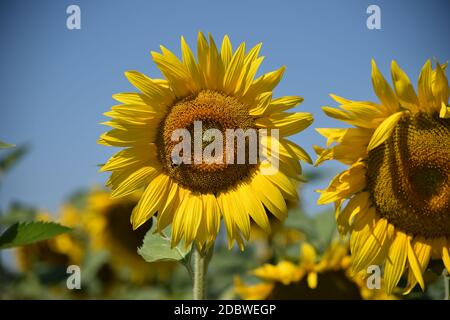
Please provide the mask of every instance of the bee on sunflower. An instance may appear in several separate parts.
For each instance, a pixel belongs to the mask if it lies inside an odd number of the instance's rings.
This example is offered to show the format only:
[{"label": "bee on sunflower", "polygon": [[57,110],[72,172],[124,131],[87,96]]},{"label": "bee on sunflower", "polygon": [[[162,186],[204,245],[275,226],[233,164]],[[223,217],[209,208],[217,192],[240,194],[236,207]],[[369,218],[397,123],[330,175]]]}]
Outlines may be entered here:
[{"label": "bee on sunflower", "polygon": [[320,190],[318,204],[335,203],[338,229],[343,234],[350,233],[350,247],[354,272],[366,269],[370,265],[384,263],[385,290],[389,295],[397,285],[403,274],[407,273],[406,293],[410,292],[418,282],[424,290],[423,274],[432,258],[442,260],[446,269],[450,271],[449,248],[450,244],[450,109],[448,104],[449,88],[444,66],[437,63],[434,70],[429,60],[423,67],[418,80],[418,95],[406,74],[394,60],[391,66],[393,90],[372,60],[372,81],[374,90],[381,103],[354,101],[331,95],[334,100],[340,104],[340,108],[323,107],[324,112],[329,116],[355,126],[350,128],[331,129],[327,128],[316,130],[327,138],[327,148],[315,147],[318,157],[316,165],[333,158],[351,167],[337,175],[325,190]]}]

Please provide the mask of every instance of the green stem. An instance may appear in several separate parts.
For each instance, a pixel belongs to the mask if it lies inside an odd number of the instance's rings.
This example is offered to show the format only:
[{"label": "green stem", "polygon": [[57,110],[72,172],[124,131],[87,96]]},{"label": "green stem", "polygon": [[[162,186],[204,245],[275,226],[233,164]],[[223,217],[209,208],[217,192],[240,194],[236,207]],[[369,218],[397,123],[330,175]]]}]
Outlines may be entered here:
[{"label": "green stem", "polygon": [[194,300],[202,300],[206,299],[206,278],[209,261],[210,261],[212,256],[213,250],[213,244],[209,249],[205,251],[199,250],[198,246],[194,246],[193,251],[194,264],[193,277],[193,296]]},{"label": "green stem", "polygon": [[450,289],[449,276],[448,271],[444,268],[442,275],[443,275],[444,285],[444,289],[445,293],[444,300],[450,300]]}]

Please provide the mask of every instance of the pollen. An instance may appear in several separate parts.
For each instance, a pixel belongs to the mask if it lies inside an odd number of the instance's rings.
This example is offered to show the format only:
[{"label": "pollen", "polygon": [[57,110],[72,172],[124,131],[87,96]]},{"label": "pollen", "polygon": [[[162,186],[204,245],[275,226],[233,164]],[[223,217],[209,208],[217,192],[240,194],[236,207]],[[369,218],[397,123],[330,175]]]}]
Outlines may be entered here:
[{"label": "pollen", "polygon": [[375,206],[379,215],[385,218],[396,227],[410,235],[435,238],[443,236],[450,237],[450,120],[439,118],[438,114],[417,113],[413,115],[405,115],[396,126],[390,138],[383,144],[368,153],[367,171],[368,189],[371,195],[372,202]]},{"label": "pollen", "polygon": [[[232,146],[226,144],[226,129],[240,129],[244,130],[255,129],[254,121],[249,114],[248,106],[242,103],[235,98],[215,91],[205,90],[186,98],[173,105],[168,111],[160,125],[156,141],[159,152],[159,158],[163,166],[163,170],[180,185],[194,192],[209,193],[217,194],[221,191],[225,191],[235,186],[241,181],[251,177],[258,165],[246,160],[244,164],[232,163],[227,163],[227,152],[234,152],[234,159],[237,160],[237,150],[236,145]],[[199,161],[194,158],[194,145],[199,142],[203,149],[215,140],[204,134],[209,129],[218,129],[222,134],[222,153],[216,156],[223,159],[214,163],[202,157]],[[191,139],[190,163],[173,164],[172,151],[179,141],[172,141],[172,133],[178,129],[185,129],[189,131]],[[202,134],[200,138],[194,134],[194,121],[200,121],[202,125]],[[245,145],[246,159],[248,159],[248,139],[246,138]],[[201,139],[201,142],[195,140]]]}]

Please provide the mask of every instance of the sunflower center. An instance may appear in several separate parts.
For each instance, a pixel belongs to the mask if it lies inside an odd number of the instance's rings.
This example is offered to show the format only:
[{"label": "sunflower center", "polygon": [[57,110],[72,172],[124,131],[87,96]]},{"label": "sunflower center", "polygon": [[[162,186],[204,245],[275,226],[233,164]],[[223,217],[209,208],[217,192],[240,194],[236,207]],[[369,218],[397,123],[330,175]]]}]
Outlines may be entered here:
[{"label": "sunflower center", "polygon": [[419,235],[429,238],[445,236],[450,236],[450,119],[442,119],[436,114],[417,113],[419,114],[405,116],[398,122],[390,138],[384,143],[375,149],[369,152],[367,175],[369,192],[379,214],[401,230],[413,235]]},{"label": "sunflower center", "polygon": [[[230,130],[241,130],[245,132],[249,129],[255,129],[253,119],[250,117],[248,107],[233,97],[225,95],[219,92],[204,90],[195,95],[183,99],[170,108],[159,128],[156,141],[159,152],[159,158],[163,166],[164,171],[178,183],[191,191],[205,193],[217,193],[227,190],[248,177],[257,169],[257,164],[249,160],[249,136],[244,136],[245,156],[244,163],[238,161],[237,136],[230,144],[226,137]],[[174,153],[176,149],[177,153],[185,161],[174,162]],[[183,132],[188,135],[179,136]],[[234,159],[231,163],[230,156]],[[180,148],[181,143],[184,147]]]}]

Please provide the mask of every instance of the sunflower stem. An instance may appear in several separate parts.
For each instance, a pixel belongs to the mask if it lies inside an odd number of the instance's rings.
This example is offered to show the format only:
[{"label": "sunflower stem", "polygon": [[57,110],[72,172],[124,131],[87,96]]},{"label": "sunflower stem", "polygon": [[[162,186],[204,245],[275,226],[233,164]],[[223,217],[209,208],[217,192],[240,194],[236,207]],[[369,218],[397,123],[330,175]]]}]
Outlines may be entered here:
[{"label": "sunflower stem", "polygon": [[450,280],[448,271],[444,268],[442,275],[443,276],[444,284],[444,292],[445,292],[444,296],[444,300],[450,300],[450,285],[449,280]]},{"label": "sunflower stem", "polygon": [[208,265],[212,257],[213,250],[214,244],[209,249],[201,250],[196,244],[193,249],[194,250],[193,255],[194,260],[193,285],[193,296],[194,300],[202,300],[206,299],[206,277],[207,273]]}]

